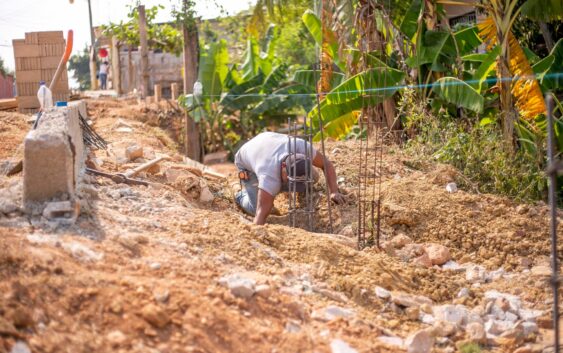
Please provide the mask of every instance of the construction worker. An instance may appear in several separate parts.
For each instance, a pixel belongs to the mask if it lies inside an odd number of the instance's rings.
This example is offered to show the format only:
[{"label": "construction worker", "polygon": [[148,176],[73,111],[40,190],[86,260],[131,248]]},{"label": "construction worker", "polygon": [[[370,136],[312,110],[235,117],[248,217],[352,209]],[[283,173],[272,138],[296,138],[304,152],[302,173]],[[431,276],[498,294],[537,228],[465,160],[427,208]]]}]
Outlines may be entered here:
[{"label": "construction worker", "polygon": [[[239,178],[244,188],[235,194],[235,202],[247,213],[254,216],[254,224],[263,225],[273,208],[275,196],[282,190],[288,190],[288,175],[292,175],[295,167],[295,177],[301,177],[306,175],[306,148],[309,148],[309,143],[302,139],[295,138],[295,155],[290,155],[288,148],[288,135],[271,132],[264,132],[255,137],[242,146],[235,156],[235,163],[239,171]],[[331,201],[341,205],[344,201],[343,195],[338,190],[336,173],[333,165],[327,158],[312,148],[312,165],[323,170],[329,188]],[[305,191],[305,182],[296,182],[296,189],[299,193]],[[292,150],[294,145],[292,139]]]}]

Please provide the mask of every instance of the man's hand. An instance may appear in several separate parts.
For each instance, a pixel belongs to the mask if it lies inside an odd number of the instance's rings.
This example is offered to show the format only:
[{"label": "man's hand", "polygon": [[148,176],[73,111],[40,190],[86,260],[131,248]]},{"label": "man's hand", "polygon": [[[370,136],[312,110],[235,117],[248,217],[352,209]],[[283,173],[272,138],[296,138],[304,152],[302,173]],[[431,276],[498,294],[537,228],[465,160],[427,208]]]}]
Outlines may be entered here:
[{"label": "man's hand", "polygon": [[343,195],[339,192],[334,192],[330,194],[330,199],[335,203],[339,205],[341,205],[345,203],[345,199]]}]

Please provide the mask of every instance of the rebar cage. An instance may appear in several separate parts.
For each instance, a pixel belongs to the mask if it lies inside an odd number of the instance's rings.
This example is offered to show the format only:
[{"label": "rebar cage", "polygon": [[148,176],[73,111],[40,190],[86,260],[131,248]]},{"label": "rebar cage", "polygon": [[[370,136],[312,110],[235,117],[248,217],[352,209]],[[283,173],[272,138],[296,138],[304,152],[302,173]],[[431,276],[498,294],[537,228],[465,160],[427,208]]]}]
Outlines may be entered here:
[{"label": "rebar cage", "polygon": [[[305,115],[302,129],[299,129],[297,123],[288,118],[288,155],[286,159],[286,163],[297,160],[297,154],[304,155],[305,161],[305,176],[296,176],[296,163],[293,163],[293,168],[289,167],[288,180],[288,218],[290,227],[296,227],[298,217],[303,215],[306,219],[306,224],[309,231],[314,231],[314,217],[315,209],[313,199],[313,185],[314,181],[312,167],[313,154],[312,137],[312,127],[308,127],[307,122],[307,118]],[[298,183],[306,185],[300,203],[297,188]],[[299,151],[297,144],[298,139],[305,140],[304,151]]]}]

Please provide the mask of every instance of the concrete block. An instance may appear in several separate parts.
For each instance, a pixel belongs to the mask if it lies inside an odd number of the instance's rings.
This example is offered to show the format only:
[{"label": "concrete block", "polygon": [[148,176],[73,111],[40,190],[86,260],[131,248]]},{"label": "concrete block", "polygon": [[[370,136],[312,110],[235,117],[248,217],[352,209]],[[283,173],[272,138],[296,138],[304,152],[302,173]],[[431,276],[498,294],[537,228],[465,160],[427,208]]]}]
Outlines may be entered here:
[{"label": "concrete block", "polygon": [[23,44],[20,42],[16,42],[14,39],[13,44],[14,51],[14,55],[16,58],[23,57],[36,57],[40,56],[41,51],[40,49],[40,45],[36,44]]},{"label": "concrete block", "polygon": [[50,56],[48,57],[41,57],[40,59],[40,63],[41,69],[56,69],[62,57],[58,56]]},{"label": "concrete block", "polygon": [[17,72],[17,78],[18,82],[32,82],[37,84],[38,85],[40,80],[45,80],[45,78],[43,78],[41,70],[30,70],[28,71],[23,71]]},{"label": "concrete block", "polygon": [[82,137],[82,131],[79,124],[79,111],[86,112],[85,102],[80,101],[70,102],[68,107],[54,107],[43,113],[37,129],[30,131],[24,141],[24,206],[29,209],[34,203],[54,200],[74,200],[77,181],[80,177],[84,162],[84,147]]}]

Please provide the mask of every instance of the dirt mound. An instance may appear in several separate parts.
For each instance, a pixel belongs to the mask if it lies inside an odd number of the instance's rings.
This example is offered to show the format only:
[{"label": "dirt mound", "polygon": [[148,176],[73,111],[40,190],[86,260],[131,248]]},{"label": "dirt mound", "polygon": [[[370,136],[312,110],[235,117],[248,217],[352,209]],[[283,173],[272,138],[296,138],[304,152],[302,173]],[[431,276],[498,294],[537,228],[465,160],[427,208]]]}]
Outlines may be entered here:
[{"label": "dirt mound", "polygon": [[[447,335],[433,320],[439,322],[436,310],[445,307],[477,313],[479,320],[493,322],[495,330],[508,324],[507,318],[526,317],[533,330],[537,314],[547,318],[550,302],[547,281],[534,265],[544,270],[549,248],[545,205],[517,205],[507,199],[491,195],[478,195],[462,190],[450,194],[444,186],[463,177],[450,167],[441,165],[414,166],[398,148],[385,147],[382,166],[382,245],[400,234],[402,249],[356,248],[358,144],[353,141],[327,143],[327,154],[336,166],[341,189],[346,195],[347,204],[333,207],[334,234],[328,234],[328,216],[324,182],[315,185],[316,233],[287,227],[287,199],[283,194],[275,200],[280,216],[270,216],[268,226],[256,226],[234,206],[232,184],[237,182],[232,164],[220,166],[228,177],[227,181],[188,171],[171,133],[149,122],[157,109],[130,101],[102,99],[90,101],[89,108],[96,131],[112,144],[109,152],[96,150],[91,157],[105,171],[122,172],[163,153],[171,157],[157,170],[137,176],[150,182],[149,186],[131,186],[87,175],[78,191],[82,213],[73,227],[47,222],[39,215],[26,215],[16,207],[6,216],[0,214],[0,351],[9,352],[17,340],[27,343],[33,352],[59,352],[63,346],[75,352],[310,352],[331,352],[331,345],[345,343],[360,352],[404,352],[403,339],[421,329],[436,335],[435,352],[448,352],[468,338],[461,319]],[[517,346],[534,344],[548,336],[538,318],[535,332],[517,341],[489,332],[484,349],[511,352]],[[420,254],[425,243],[437,243],[447,247],[452,258],[448,267],[414,264],[408,253]],[[486,297],[499,292],[521,306],[515,313],[494,312],[496,301]],[[21,192],[21,175],[1,179],[2,195]],[[144,157],[128,160],[125,150],[133,144],[143,146]],[[0,121],[2,139],[17,133]],[[226,279],[232,276],[241,280],[234,284],[245,287],[234,290]],[[471,261],[473,268],[460,268]]]}]

